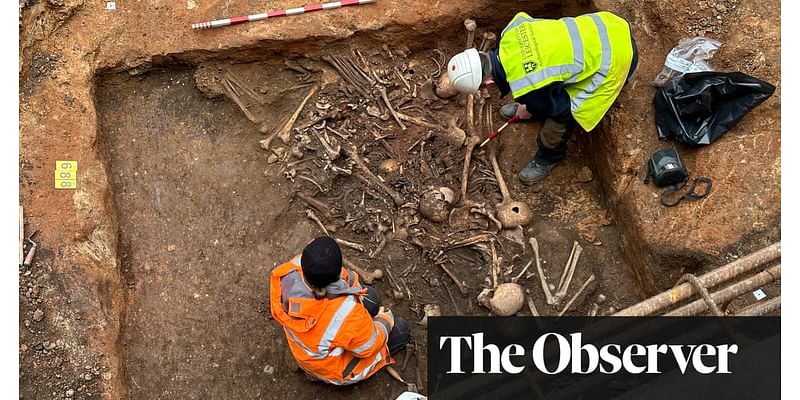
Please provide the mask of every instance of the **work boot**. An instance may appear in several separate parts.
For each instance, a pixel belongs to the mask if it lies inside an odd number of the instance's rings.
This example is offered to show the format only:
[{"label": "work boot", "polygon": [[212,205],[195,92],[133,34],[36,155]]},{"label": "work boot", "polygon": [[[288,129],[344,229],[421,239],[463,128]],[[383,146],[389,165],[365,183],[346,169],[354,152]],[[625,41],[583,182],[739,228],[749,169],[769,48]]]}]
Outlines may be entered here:
[{"label": "work boot", "polygon": [[521,170],[519,174],[519,178],[522,183],[527,185],[531,185],[539,182],[545,179],[556,164],[545,165],[537,162],[536,160],[532,161]]},{"label": "work boot", "polygon": [[515,114],[516,116],[517,109],[520,104],[521,103],[513,102],[515,103],[506,104],[502,106],[500,110],[500,114],[503,120],[507,121],[513,117]]}]

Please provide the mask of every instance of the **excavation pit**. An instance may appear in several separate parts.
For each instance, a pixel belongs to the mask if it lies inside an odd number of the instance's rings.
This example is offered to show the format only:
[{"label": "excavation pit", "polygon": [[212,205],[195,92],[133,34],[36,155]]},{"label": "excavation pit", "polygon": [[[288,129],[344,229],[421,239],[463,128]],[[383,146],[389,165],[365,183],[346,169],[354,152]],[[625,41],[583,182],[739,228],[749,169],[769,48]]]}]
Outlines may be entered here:
[{"label": "excavation pit", "polygon": [[[393,280],[377,281],[386,305],[408,321],[420,321],[424,304],[439,304],[445,314],[490,315],[475,301],[481,287],[491,286],[485,255],[467,248],[450,251],[447,266],[471,288],[468,297],[461,296],[449,277],[409,241],[389,240],[381,254],[373,260],[368,257],[380,243],[377,225],[411,228],[416,238],[431,248],[443,245],[444,237],[464,238],[495,229],[488,219],[473,215],[469,232],[457,232],[446,223],[434,223],[418,217],[414,209],[397,208],[381,188],[327,168],[320,137],[354,144],[375,174],[379,163],[391,157],[403,165],[403,172],[389,172],[382,177],[412,205],[429,185],[459,187],[464,148],[452,149],[434,137],[414,146],[431,129],[408,122],[402,131],[378,97],[368,98],[346,83],[323,57],[331,55],[345,56],[376,71],[396,71],[378,77],[395,83],[388,95],[399,111],[443,127],[452,115],[464,116],[463,95],[445,102],[435,99],[426,79],[434,80],[440,62],[463,46],[461,39],[425,36],[406,42],[391,42],[382,50],[378,32],[335,43],[305,59],[290,51],[274,50],[260,61],[250,49],[239,59],[206,60],[196,65],[164,64],[137,75],[107,73],[98,81],[96,96],[101,128],[100,149],[108,167],[119,230],[120,267],[130,290],[123,333],[124,365],[131,397],[152,398],[167,393],[179,396],[223,397],[234,392],[247,399],[278,392],[298,398],[320,397],[297,389],[302,378],[282,369],[283,331],[267,317],[267,276],[271,268],[298,253],[309,239],[323,232],[305,215],[310,208],[327,224],[340,224],[333,236],[366,246],[366,253],[343,247],[344,255],[363,266],[392,271]],[[524,231],[524,238],[537,236],[548,279],[556,283],[575,239],[585,247],[570,294],[592,273],[600,280],[568,314],[584,315],[596,295],[603,292],[609,299],[603,307],[620,307],[636,302],[634,283],[624,265],[620,233],[615,225],[591,228],[596,246],[581,239],[576,227],[582,218],[608,214],[598,182],[576,183],[573,177],[586,165],[585,147],[571,142],[568,160],[554,172],[547,186],[537,193],[512,178],[535,151],[536,122],[510,128],[498,142],[500,163],[514,197],[529,204],[537,218]],[[475,151],[469,197],[491,208],[501,200],[492,176],[486,150]],[[275,139],[267,152],[258,144],[282,124],[310,90],[293,86],[312,81],[325,82],[300,112],[289,144]],[[501,235],[496,243],[498,255],[503,258],[501,280],[509,280],[531,259],[531,250]],[[318,388],[358,398],[388,397],[397,391],[388,377],[381,376],[354,389]],[[345,219],[328,219],[292,195],[297,189],[330,205]],[[247,88],[237,87],[252,122],[225,92],[225,77]],[[550,312],[536,279],[522,280],[541,311]],[[288,58],[312,72],[307,81],[284,65]],[[343,156],[330,164],[360,174]],[[424,351],[424,329],[414,324],[417,346]],[[336,107],[343,113],[324,122],[312,123]],[[500,31],[499,18],[494,25],[479,24],[477,38],[486,30]],[[298,159],[287,153],[300,142],[308,144]],[[495,93],[490,103],[496,116],[502,103]],[[458,33],[462,27],[454,22],[442,28]],[[396,283],[404,299],[392,299]],[[271,376],[264,376],[267,366],[277,367]],[[414,98],[403,80],[419,92]],[[415,362],[407,372],[414,377]]]},{"label": "excavation pit", "polygon": [[[252,40],[244,46],[192,47],[176,52],[155,51],[145,59],[107,60],[117,53],[100,51],[93,91],[99,127],[95,146],[110,185],[110,207],[96,203],[99,212],[109,212],[118,241],[107,243],[123,279],[124,302],[101,299],[102,310],[122,322],[109,357],[118,357],[121,386],[109,392],[113,398],[124,390],[129,398],[318,398],[322,397],[389,398],[404,389],[383,374],[355,387],[337,388],[311,383],[283,368],[283,332],[269,317],[266,276],[273,266],[290,258],[322,230],[306,216],[310,208],[325,226],[338,225],[333,236],[366,246],[364,253],[344,247],[345,256],[370,270],[377,268],[392,272],[377,283],[386,305],[410,321],[420,321],[426,304],[439,304],[443,314],[490,315],[475,299],[482,288],[491,285],[486,252],[467,247],[447,251],[447,268],[469,286],[469,296],[461,296],[451,279],[410,238],[430,249],[494,228],[493,222],[472,212],[469,233],[422,219],[413,222],[414,207],[397,207],[384,190],[331,167],[358,173],[345,154],[351,142],[372,172],[379,175],[404,201],[415,205],[421,193],[431,187],[459,188],[464,148],[454,149],[434,135],[426,140],[428,128],[403,119],[403,131],[378,94],[358,93],[322,56],[346,57],[393,83],[386,96],[401,113],[445,128],[453,114],[464,118],[463,95],[440,103],[424,83],[437,69],[436,62],[464,48],[463,15],[426,11],[420,25],[382,23],[349,36],[314,33],[303,39]],[[537,237],[548,281],[556,284],[575,240],[584,248],[569,292],[570,296],[593,273],[597,280],[566,315],[585,315],[599,294],[604,294],[601,314],[633,304],[645,293],[673,284],[680,274],[727,254],[694,248],[656,246],[637,214],[647,200],[635,186],[639,164],[652,143],[646,143],[640,157],[627,155],[630,150],[605,139],[645,130],[638,117],[647,106],[645,98],[647,77],[658,71],[668,48],[681,37],[653,16],[654,10],[622,10],[642,36],[649,30],[659,37],[643,55],[642,78],[626,92],[598,132],[573,135],[567,158],[539,188],[521,185],[515,175],[532,157],[539,123],[512,125],[497,142],[499,162],[513,198],[530,205],[535,217],[530,225],[497,236],[496,251],[503,260],[499,281],[516,276],[532,257],[531,250],[518,244]],[[497,34],[518,9],[549,18],[592,11],[593,5],[583,1],[557,5],[508,1],[469,14],[477,21],[476,43],[486,30]],[[474,152],[469,198],[491,210],[501,201],[485,149]],[[260,144],[288,118],[310,89],[296,86],[311,80],[322,83],[299,115],[288,144],[276,138],[265,151]],[[537,276],[520,280],[542,313],[555,316],[560,310],[546,305]],[[417,349],[403,375],[415,381],[419,355],[424,358],[424,328],[412,322]],[[765,232],[731,229],[737,232],[736,249],[743,253],[765,241]],[[378,256],[370,260],[383,238],[377,232],[391,226],[390,214],[397,228],[407,225],[410,239],[390,239]],[[338,217],[328,218],[293,194],[297,190],[333,206]],[[342,147],[330,165],[320,157],[329,152],[319,138]],[[307,81],[284,63],[290,59],[311,71]],[[309,143],[300,159],[292,155],[303,131]],[[238,92],[251,115],[247,116],[226,92]],[[391,157],[403,168],[380,170],[379,164]],[[613,169],[620,157],[637,164],[623,171]],[[496,117],[502,102],[494,91],[489,102]],[[339,114],[323,122],[314,121],[338,108]],[[620,176],[634,180],[621,190]],[[594,179],[578,178],[588,167]],[[418,90],[412,99],[404,81]],[[758,221],[769,227],[772,213]],[[719,195],[711,201],[729,201]]]}]

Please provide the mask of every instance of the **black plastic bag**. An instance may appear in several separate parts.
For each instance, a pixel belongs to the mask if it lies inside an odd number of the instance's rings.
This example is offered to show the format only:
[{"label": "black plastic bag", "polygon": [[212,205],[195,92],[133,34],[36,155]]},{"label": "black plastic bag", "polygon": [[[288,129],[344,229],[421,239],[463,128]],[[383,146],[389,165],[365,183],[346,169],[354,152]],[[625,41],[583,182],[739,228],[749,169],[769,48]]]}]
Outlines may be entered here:
[{"label": "black plastic bag", "polygon": [[771,96],[775,89],[773,85],[739,72],[728,73],[709,71],[708,72],[688,73],[670,81],[663,87],[658,89],[654,98],[655,118],[658,135],[660,140],[672,138],[688,146],[698,146],[710,144],[721,136],[751,110]]}]

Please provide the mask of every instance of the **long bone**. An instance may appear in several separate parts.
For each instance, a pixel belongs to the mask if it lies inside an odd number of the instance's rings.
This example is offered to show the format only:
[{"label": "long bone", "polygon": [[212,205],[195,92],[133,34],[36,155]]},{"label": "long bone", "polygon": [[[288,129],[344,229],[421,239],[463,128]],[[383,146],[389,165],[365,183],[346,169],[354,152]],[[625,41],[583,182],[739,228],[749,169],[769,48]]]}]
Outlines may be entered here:
[{"label": "long bone", "polygon": [[455,283],[459,290],[462,295],[467,295],[469,292],[465,284],[452,273],[444,264],[444,262],[439,262],[435,263],[451,278],[451,280]]},{"label": "long bone", "polygon": [[483,39],[481,44],[480,51],[484,52],[488,52],[495,44],[497,39],[496,34],[495,34],[491,32],[485,32],[483,36]]},{"label": "long bone", "polygon": [[[532,219],[532,211],[525,203],[513,200],[501,172],[497,161],[496,148],[496,143],[490,147],[490,159],[495,175],[496,180],[501,192],[503,199],[501,203],[497,205],[497,217],[500,221],[505,229],[509,229],[527,225]],[[487,121],[490,130],[491,128],[491,108],[487,114]]]},{"label": "long bone", "polygon": [[576,268],[580,256],[583,250],[581,246],[575,240],[571,254],[563,271],[560,279],[558,288],[555,294],[556,303],[560,303],[561,300],[565,298]]},{"label": "long bone", "polygon": [[[313,96],[319,86],[314,85],[309,91],[292,114],[281,127],[277,129],[267,138],[260,141],[261,147],[266,150],[268,150],[271,143],[275,137],[279,137],[285,143],[287,143],[289,139],[289,135],[295,122],[309,99]],[[265,133],[264,126],[262,126],[262,132]]]},{"label": "long bone", "polygon": [[345,239],[336,238],[335,241],[339,244],[346,247],[362,252],[366,252],[366,248],[362,245],[344,240]]},{"label": "long bone", "polygon": [[517,283],[518,280],[522,278],[523,275],[525,275],[529,268],[533,263],[534,259],[531,259],[524,267],[520,273],[512,278],[511,281],[513,283]]},{"label": "long bone", "polygon": [[329,219],[333,217],[331,209],[328,205],[301,192],[297,192],[293,195],[312,207],[318,210],[324,217]]},{"label": "long bone", "polygon": [[545,295],[547,304],[551,305],[555,304],[555,299],[547,283],[545,275],[540,262],[538,241],[534,238],[530,238],[529,242],[533,250],[536,260],[537,271],[539,275],[542,288]]},{"label": "long bone", "polygon": [[353,87],[359,92],[366,97],[371,97],[369,91],[365,86],[365,85],[360,77],[355,76],[351,73],[343,68],[343,67],[339,62],[339,60],[327,55],[326,55],[321,58],[334,67],[343,79],[349,84]]},{"label": "long bone", "polygon": [[322,145],[324,149],[325,155],[327,155],[329,161],[334,161],[338,158],[341,151],[341,147],[335,140],[335,138],[332,138],[333,144],[330,143],[321,135],[315,130],[312,131],[314,135]]},{"label": "long bone", "polygon": [[[468,94],[466,100],[465,111],[468,137],[463,172],[462,171],[461,203],[465,205],[470,204],[467,194],[469,174],[469,168],[473,150],[481,141],[475,130],[474,111],[474,94]],[[470,19],[466,19],[463,24],[468,33],[466,47],[468,49],[474,47],[474,32],[477,26],[474,20]]]},{"label": "long bone", "polygon": [[364,282],[368,284],[372,284],[374,280],[383,278],[384,272],[380,269],[376,269],[370,273],[365,270],[347,259],[343,257],[343,261],[344,265],[345,265],[359,274]]},{"label": "long bone", "polygon": [[379,89],[378,89],[380,96],[383,100],[389,110],[390,113],[396,121],[402,130],[406,130],[407,128],[403,123],[397,113],[392,106],[390,101],[388,98],[386,90],[383,86]]},{"label": "long bone", "polygon": [[474,37],[477,26],[475,21],[471,19],[465,19],[464,22],[464,26],[468,33],[467,37],[466,48],[468,49],[474,47]]},{"label": "long bone", "polygon": [[359,156],[356,147],[352,146],[345,150],[346,153],[364,173],[370,181],[383,190],[391,197],[396,207],[399,207],[405,203],[401,195],[384,183],[371,172]]},{"label": "long bone", "polygon": [[329,232],[329,230],[320,220],[312,210],[308,209],[306,211],[306,216],[317,224],[322,230],[325,234],[327,236],[331,236]]},{"label": "long bone", "polygon": [[589,284],[595,280],[595,275],[593,274],[589,276],[589,277],[581,287],[569,301],[557,316],[561,317],[567,312],[574,302],[583,292],[588,286]]}]

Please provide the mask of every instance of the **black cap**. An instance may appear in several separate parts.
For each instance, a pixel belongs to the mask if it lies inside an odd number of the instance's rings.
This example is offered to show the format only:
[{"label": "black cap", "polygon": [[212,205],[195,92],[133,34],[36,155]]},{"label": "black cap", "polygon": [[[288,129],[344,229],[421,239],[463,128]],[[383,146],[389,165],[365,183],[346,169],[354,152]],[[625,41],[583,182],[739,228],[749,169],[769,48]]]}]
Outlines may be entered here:
[{"label": "black cap", "polygon": [[342,263],[342,257],[340,249],[337,243],[331,238],[327,236],[320,236],[311,241],[303,250],[301,258],[301,264],[303,273],[306,281],[311,285],[318,288],[323,288],[330,284],[339,280],[341,275]]}]

